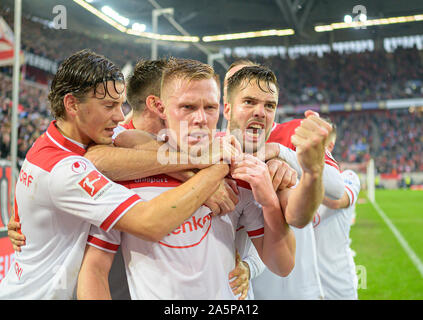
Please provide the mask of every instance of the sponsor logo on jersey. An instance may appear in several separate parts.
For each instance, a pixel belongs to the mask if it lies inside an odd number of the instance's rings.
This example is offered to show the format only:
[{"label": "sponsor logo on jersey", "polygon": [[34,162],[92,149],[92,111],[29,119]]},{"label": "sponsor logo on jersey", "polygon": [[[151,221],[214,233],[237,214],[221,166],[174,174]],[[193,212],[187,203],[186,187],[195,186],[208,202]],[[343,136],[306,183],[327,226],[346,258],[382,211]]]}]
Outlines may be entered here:
[{"label": "sponsor logo on jersey", "polygon": [[79,182],[79,184],[82,188],[84,190],[92,197],[94,197],[100,190],[106,186],[109,182],[106,178],[97,171],[93,170]]},{"label": "sponsor logo on jersey", "polygon": [[211,227],[212,221],[212,217],[209,209],[202,207],[194,215],[169,234],[161,241],[158,243],[164,246],[177,249],[181,249],[193,247],[199,245],[207,236]]}]

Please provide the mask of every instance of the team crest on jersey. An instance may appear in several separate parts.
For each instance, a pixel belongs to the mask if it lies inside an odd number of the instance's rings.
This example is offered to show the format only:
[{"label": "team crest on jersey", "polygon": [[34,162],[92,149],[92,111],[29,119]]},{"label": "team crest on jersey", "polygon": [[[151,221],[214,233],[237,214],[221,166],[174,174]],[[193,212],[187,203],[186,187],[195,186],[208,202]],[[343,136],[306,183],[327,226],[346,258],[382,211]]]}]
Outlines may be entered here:
[{"label": "team crest on jersey", "polygon": [[71,168],[73,172],[78,173],[82,173],[86,171],[87,169],[87,165],[84,161],[78,160],[73,163]]},{"label": "team crest on jersey", "polygon": [[161,241],[158,242],[163,246],[176,249],[183,249],[193,247],[199,245],[207,236],[210,230],[212,222],[212,217],[208,208],[202,207],[194,215],[169,234]]},{"label": "team crest on jersey", "polygon": [[92,197],[93,197],[102,189],[106,186],[109,182],[104,176],[97,171],[93,170],[79,182],[79,184],[82,188],[84,190]]}]

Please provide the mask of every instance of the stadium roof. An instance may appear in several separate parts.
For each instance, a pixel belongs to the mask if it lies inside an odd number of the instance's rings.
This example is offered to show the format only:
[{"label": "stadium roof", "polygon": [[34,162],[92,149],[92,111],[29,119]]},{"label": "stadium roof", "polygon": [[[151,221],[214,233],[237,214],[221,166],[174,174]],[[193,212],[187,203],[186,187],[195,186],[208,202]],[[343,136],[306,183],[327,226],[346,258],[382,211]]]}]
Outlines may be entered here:
[{"label": "stadium roof", "polygon": [[[155,5],[163,8],[174,7],[174,20],[189,33],[194,36],[203,36],[273,29],[295,29],[295,35],[284,37],[275,36],[241,40],[200,43],[212,50],[220,47],[254,45],[280,45],[304,43],[310,44],[359,39],[372,39],[380,37],[421,34],[423,29],[423,21],[380,26],[373,26],[366,29],[346,29],[327,32],[316,32],[313,27],[338,22],[343,22],[345,15],[357,16],[353,11],[358,2],[346,0],[209,0],[89,0],[90,4],[99,10],[104,6],[110,6],[121,15],[127,17],[132,22],[145,23],[148,32],[152,32],[152,11]],[[73,30],[83,32],[102,37],[106,35],[109,39],[134,39],[134,36],[124,35],[89,12],[72,0],[66,0],[59,2],[67,8],[67,27]],[[361,7],[355,8],[362,13],[363,7],[368,19],[374,19],[423,14],[423,1],[419,0],[400,1],[396,0],[359,0]],[[23,0],[23,13],[37,16],[47,20],[52,20],[56,16],[52,12],[53,7],[59,4],[57,0]],[[158,33],[180,35],[180,32],[163,17],[159,17]],[[5,5],[13,7],[13,0],[4,0]],[[149,40],[137,39],[141,42]]]}]

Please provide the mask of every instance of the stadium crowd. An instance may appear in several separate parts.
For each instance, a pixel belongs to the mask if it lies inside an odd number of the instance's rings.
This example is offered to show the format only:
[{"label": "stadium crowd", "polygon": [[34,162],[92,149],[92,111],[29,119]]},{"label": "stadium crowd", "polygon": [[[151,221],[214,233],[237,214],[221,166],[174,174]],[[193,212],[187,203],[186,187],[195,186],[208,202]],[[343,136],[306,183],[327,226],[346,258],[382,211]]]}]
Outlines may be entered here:
[{"label": "stadium crowd", "polygon": [[[300,56],[296,59],[283,59],[278,56],[264,58],[260,56],[249,56],[248,58],[268,66],[277,73],[280,89],[279,105],[303,105],[319,103],[339,103],[359,101],[371,101],[404,98],[421,97],[423,93],[421,82],[423,75],[422,52],[414,48],[408,49],[399,48],[392,53],[381,51],[341,54],[336,52],[326,53],[322,58],[316,55]],[[394,173],[423,171],[423,139],[420,131],[423,119],[421,112],[411,113],[407,111],[362,112],[331,114],[332,119],[339,129],[339,142],[334,154],[339,161],[352,162],[364,162],[373,156],[379,173]],[[27,16],[23,16],[23,31],[30,30],[32,32],[22,32],[22,45],[24,50],[59,62],[72,53],[86,47],[103,54],[122,67],[128,61],[134,62],[141,56],[149,56],[149,47],[141,44],[129,44],[124,46],[116,46],[113,42],[96,39],[67,30],[55,30]],[[20,91],[18,157],[23,160],[27,151],[39,134],[45,130],[51,118],[47,106],[47,89],[29,84],[23,84]],[[0,72],[0,111],[1,137],[0,142],[1,158],[9,158],[10,130],[10,111],[12,94],[11,67],[1,67]],[[11,27],[13,16],[9,8],[3,7],[0,12]],[[30,73],[26,73],[24,78],[32,80]],[[125,114],[130,109],[125,104]],[[232,56],[233,61],[239,57]]]},{"label": "stadium crowd", "polygon": [[[415,97],[420,97],[423,93],[421,81],[423,77],[423,59],[422,54],[416,47],[404,49],[400,47],[391,53],[380,51],[341,54],[337,52],[325,53],[322,58],[314,54],[299,57],[295,59],[283,58],[276,56],[265,58],[261,56],[248,56],[248,59],[259,62],[268,66],[276,72],[281,88],[279,103],[283,105],[289,104],[293,105],[317,103],[321,104],[374,101]],[[240,57],[232,56],[234,61]]]},{"label": "stadium crowd", "polygon": [[338,144],[334,151],[334,155],[337,160],[341,162],[361,162],[363,163],[374,157],[376,169],[378,173],[385,173],[392,174],[423,171],[423,137],[421,134],[421,128],[423,128],[423,113],[416,111],[412,112],[408,109],[404,110],[395,110],[371,112],[364,112],[340,113],[331,115],[332,121],[337,125],[338,137]]}]

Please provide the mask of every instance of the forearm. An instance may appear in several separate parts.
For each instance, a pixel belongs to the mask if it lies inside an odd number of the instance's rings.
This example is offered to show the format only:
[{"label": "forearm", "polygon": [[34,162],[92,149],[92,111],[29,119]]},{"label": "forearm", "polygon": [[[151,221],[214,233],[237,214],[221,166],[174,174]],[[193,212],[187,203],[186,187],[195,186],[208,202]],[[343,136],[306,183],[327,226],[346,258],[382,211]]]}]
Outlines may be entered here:
[{"label": "forearm", "polygon": [[[308,224],[312,219],[323,199],[323,192],[322,175],[314,175],[306,173],[301,176],[300,181],[295,189],[288,190],[284,193],[283,191],[279,193],[282,207],[285,208],[285,218],[288,224],[298,228],[302,228]],[[289,202],[287,200],[289,195]]]},{"label": "forearm", "polygon": [[[85,156],[88,159],[95,165],[98,170],[110,179],[114,181],[123,181],[143,178],[155,175],[181,171],[199,167],[187,161],[183,162],[179,161],[178,152],[175,156],[176,162],[173,165],[171,161],[166,162],[159,159],[157,150],[146,150],[123,148],[99,145],[89,149]],[[165,152],[163,156],[171,159],[175,155]]]},{"label": "forearm", "polygon": [[86,251],[84,257],[83,263],[82,263],[78,278],[77,293],[77,300],[111,300],[111,296],[109,287],[108,276],[111,266],[111,262],[113,259],[113,254],[104,252],[100,252],[101,250],[95,248],[87,245]]},{"label": "forearm", "polygon": [[169,176],[174,178],[180,181],[184,182],[191,178],[195,175],[195,172],[192,170],[184,170],[184,171],[169,173],[168,174]]},{"label": "forearm", "polygon": [[[340,199],[342,196],[344,187],[343,180],[341,174],[337,169],[332,166],[325,163],[323,171],[323,177],[324,195],[332,199]],[[288,163],[297,173],[299,178],[302,176],[302,170],[298,161],[295,151],[292,150],[282,145],[279,145],[280,148],[279,157]]]},{"label": "forearm", "polygon": [[294,234],[286,222],[280,208],[279,203],[273,207],[263,207],[264,225],[263,250],[262,255],[263,261],[270,270],[277,275],[285,277],[290,273],[294,266],[295,262],[295,253],[296,247]]},{"label": "forearm", "polygon": [[248,250],[248,254],[243,260],[246,264],[247,262],[250,272],[250,280],[255,278],[261,274],[265,269],[266,267],[265,265],[259,256],[257,251],[253,245],[250,245],[249,252]]},{"label": "forearm", "polygon": [[165,192],[153,199],[147,202],[138,203],[121,218],[115,226],[118,230],[130,233],[140,238],[151,241],[159,241],[168,234],[177,228],[197,210],[216,190],[228,171],[227,165],[214,165],[214,166],[201,170],[193,177],[181,185],[171,190]]},{"label": "forearm", "polygon": [[326,197],[324,197],[323,202],[324,205],[332,209],[339,209],[346,208],[350,206],[350,199],[348,196],[347,192],[344,191],[343,195],[342,196],[339,200],[333,200]]}]

